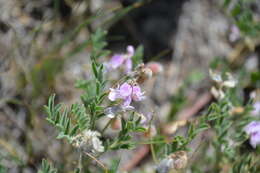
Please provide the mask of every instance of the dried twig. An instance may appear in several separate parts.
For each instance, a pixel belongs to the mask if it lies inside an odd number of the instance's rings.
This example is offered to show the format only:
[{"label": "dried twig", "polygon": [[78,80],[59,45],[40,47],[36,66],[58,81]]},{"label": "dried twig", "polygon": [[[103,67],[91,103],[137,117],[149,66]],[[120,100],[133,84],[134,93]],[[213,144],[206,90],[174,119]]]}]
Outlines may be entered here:
[{"label": "dried twig", "polygon": [[203,107],[211,101],[212,97],[212,95],[208,92],[206,93],[205,93],[199,98],[195,101],[195,104],[182,110],[177,116],[179,119],[176,121],[169,123],[164,126],[163,131],[166,134],[173,134],[178,128],[186,125],[188,120],[193,116],[197,114]]},{"label": "dried twig", "polygon": [[212,100],[212,96],[211,93],[207,92],[208,93],[204,93],[201,97],[196,100],[195,104],[194,104],[190,107],[185,108],[185,109],[178,114],[179,120],[187,120],[196,114],[207,104]]},{"label": "dried twig", "polygon": [[131,160],[123,167],[121,171],[129,171],[135,167],[145,156],[149,153],[150,149],[149,145],[144,145],[140,147],[135,153]]},{"label": "dried twig", "polygon": [[105,171],[105,173],[108,173],[108,171],[107,167],[96,158],[90,154],[86,152],[83,152],[92,159],[96,161]]}]

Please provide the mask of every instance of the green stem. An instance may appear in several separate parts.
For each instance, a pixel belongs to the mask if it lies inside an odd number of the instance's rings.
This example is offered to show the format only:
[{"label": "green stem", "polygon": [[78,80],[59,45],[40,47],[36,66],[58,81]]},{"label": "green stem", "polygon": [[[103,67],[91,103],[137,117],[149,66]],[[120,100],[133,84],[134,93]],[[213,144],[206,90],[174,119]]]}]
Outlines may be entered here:
[{"label": "green stem", "polygon": [[164,141],[143,141],[139,142],[135,141],[134,142],[124,141],[118,141],[120,142],[116,141],[112,143],[108,148],[110,149],[114,147],[115,145],[122,144],[126,144],[131,143],[135,145],[139,145],[152,144],[158,144],[167,143]]},{"label": "green stem", "polygon": [[155,163],[157,164],[158,162],[158,160],[157,160],[154,148],[153,144],[150,144],[151,154],[152,152],[152,157]]},{"label": "green stem", "polygon": [[80,152],[78,165],[79,171],[81,173],[82,173],[82,152]]},{"label": "green stem", "polygon": [[102,130],[101,133],[102,135],[111,123],[113,119],[110,119]]}]

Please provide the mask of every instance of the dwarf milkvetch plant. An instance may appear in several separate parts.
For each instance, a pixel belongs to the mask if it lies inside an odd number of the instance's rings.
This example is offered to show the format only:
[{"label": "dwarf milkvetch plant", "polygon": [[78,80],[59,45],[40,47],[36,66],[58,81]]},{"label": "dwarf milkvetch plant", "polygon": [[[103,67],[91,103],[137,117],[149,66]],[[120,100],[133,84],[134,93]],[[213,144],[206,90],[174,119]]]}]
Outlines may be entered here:
[{"label": "dwarf milkvetch plant", "polygon": [[[190,167],[191,172],[203,172],[203,170],[214,170],[218,172],[224,171],[231,172],[252,172],[256,173],[260,169],[258,165],[259,160],[257,146],[259,143],[259,122],[253,119],[259,119],[260,117],[251,116],[252,113],[255,113],[255,107],[253,111],[250,102],[244,106],[243,99],[235,92],[239,90],[236,86],[239,82],[229,73],[223,72],[223,73],[211,70],[210,71],[210,75],[215,84],[216,92],[211,94],[216,97],[216,102],[211,103],[207,110],[197,117],[186,122],[180,121],[181,124],[189,124],[189,127],[185,135],[174,136],[172,142],[166,143],[155,144],[156,152],[157,157],[162,158],[157,167],[156,172],[159,173],[167,173],[172,169],[179,170],[187,167],[187,162],[194,153],[198,152],[199,148],[204,148],[200,155],[198,156],[199,160],[195,160]],[[206,141],[204,136],[196,148],[194,148],[190,145],[195,138],[200,134],[211,134],[211,138]],[[251,146],[247,146],[248,139]],[[191,155],[187,155],[188,151]],[[251,149],[251,152],[246,151]],[[241,107],[243,108],[241,112]]]},{"label": "dwarf milkvetch plant", "polygon": [[[112,55],[111,59],[106,62],[102,63],[102,58],[106,57],[111,53],[104,49],[106,45],[105,39],[106,32],[98,29],[90,38],[92,48],[91,57],[91,62],[92,76],[90,79],[78,80],[75,86],[84,91],[81,97],[81,101],[72,105],[68,108],[59,103],[55,105],[55,95],[50,96],[48,103],[45,107],[47,114],[47,121],[57,128],[58,132],[58,139],[66,139],[76,150],[79,154],[79,166],[73,171],[78,173],[87,172],[98,172],[98,168],[91,170],[87,169],[83,169],[82,157],[87,156],[96,161],[101,168],[106,172],[114,173],[118,172],[118,162],[109,168],[100,161],[99,157],[106,152],[115,150],[124,149],[130,150],[140,144],[149,144],[154,162],[154,172],[161,173],[168,173],[172,170],[180,170],[185,171],[189,168],[193,172],[205,170],[205,166],[213,170],[222,171],[224,168],[220,165],[225,165],[228,170],[233,173],[240,172],[256,172],[259,170],[256,164],[259,159],[256,155],[259,143],[259,117],[253,115],[259,110],[256,103],[253,110],[250,102],[245,105],[243,99],[236,94],[238,89],[239,81],[228,72],[220,72],[215,69],[210,70],[210,75],[215,85],[211,90],[212,94],[216,99],[201,115],[181,123],[183,126],[187,126],[187,132],[183,135],[176,135],[166,136],[156,129],[156,127],[153,123],[153,112],[140,113],[138,109],[134,107],[134,102],[138,103],[142,102],[149,97],[142,88],[142,83],[150,78],[153,73],[159,73],[163,70],[159,64],[152,62],[145,65],[141,63],[142,51],[142,46],[135,50],[132,46],[128,46],[126,53],[116,54]],[[201,140],[199,146],[203,146],[207,153],[203,152],[201,159],[197,160],[198,164],[190,161],[193,155],[198,149],[190,145],[199,134],[207,134],[207,132],[213,133],[207,141]],[[123,77],[114,81],[109,80],[109,73],[118,72],[119,69],[123,69]],[[42,166],[42,172],[46,173],[55,172],[56,170],[44,160]],[[117,129],[116,137],[112,138],[105,134],[109,127]],[[245,152],[244,149],[248,140],[252,147],[252,152]],[[132,134],[143,134],[140,141],[136,141]],[[104,117],[107,121],[103,127],[98,126],[99,122],[104,121]]]},{"label": "dwarf milkvetch plant", "polygon": [[[138,78],[147,79],[145,75],[151,76],[151,71],[141,64],[142,53],[142,47],[140,47],[135,51],[133,46],[128,46],[125,54],[114,54],[108,63],[101,63],[100,59],[107,56],[111,53],[103,48],[107,45],[104,39],[106,32],[99,29],[95,33],[91,35],[90,40],[92,48],[91,57],[91,66],[93,77],[87,80],[77,80],[75,87],[81,89],[85,92],[81,96],[81,102],[73,104],[68,108],[61,104],[55,104],[55,93],[50,97],[48,103],[45,107],[47,114],[47,121],[57,128],[58,132],[58,139],[65,139],[76,148],[79,152],[80,157],[79,162],[81,162],[82,153],[94,159],[107,173],[109,169],[96,158],[108,150],[128,149],[133,148],[137,143],[132,140],[131,132],[145,133],[147,130],[147,122],[145,122],[146,117],[138,112],[131,104],[133,102],[140,102],[145,99],[145,94],[142,90],[138,82]],[[114,119],[120,117],[121,129],[118,133],[118,137],[114,139],[104,136],[105,132]],[[120,67],[125,69],[123,78],[115,82],[112,86],[108,87],[111,83],[104,71],[115,70]],[[97,124],[102,117],[106,117],[109,119],[107,123],[102,129],[98,129]],[[83,171],[80,165],[77,170]],[[43,162],[46,168],[46,161]]]}]

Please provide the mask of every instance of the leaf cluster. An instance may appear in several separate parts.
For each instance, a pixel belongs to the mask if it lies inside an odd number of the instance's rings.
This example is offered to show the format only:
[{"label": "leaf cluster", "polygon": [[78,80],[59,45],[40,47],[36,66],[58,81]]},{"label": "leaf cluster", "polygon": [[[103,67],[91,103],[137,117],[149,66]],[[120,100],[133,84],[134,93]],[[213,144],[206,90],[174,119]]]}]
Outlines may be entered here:
[{"label": "leaf cluster", "polygon": [[39,172],[36,173],[58,173],[57,169],[54,168],[52,164],[50,164],[47,160],[43,159],[42,162],[41,169],[37,171]]},{"label": "leaf cluster", "polygon": [[70,109],[66,108],[62,111],[62,104],[57,104],[56,106],[54,102],[55,96],[56,95],[53,95],[49,97],[48,105],[44,107],[48,115],[47,120],[50,123],[56,127],[59,131],[58,137],[56,137],[60,139],[63,138],[67,138],[70,142],[72,141],[72,137],[86,129],[90,128],[90,117],[86,112],[84,105],[80,104],[73,104]]},{"label": "leaf cluster", "polygon": [[259,22],[254,20],[252,8],[250,8],[251,5],[254,0],[237,0],[239,1],[231,0],[225,0],[224,5],[225,8],[229,10],[228,11],[232,18],[234,19],[235,23],[243,34],[244,34],[247,36],[254,37],[259,36],[260,32],[260,24]]}]

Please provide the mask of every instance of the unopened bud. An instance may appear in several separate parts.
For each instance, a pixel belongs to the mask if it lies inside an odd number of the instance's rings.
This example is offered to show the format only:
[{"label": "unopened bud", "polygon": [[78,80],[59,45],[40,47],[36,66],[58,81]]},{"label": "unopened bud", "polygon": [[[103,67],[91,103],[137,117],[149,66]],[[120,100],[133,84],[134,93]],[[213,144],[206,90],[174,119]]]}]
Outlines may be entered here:
[{"label": "unopened bud", "polygon": [[154,127],[156,126],[151,125],[144,134],[144,137],[150,138],[156,136],[157,132],[156,128]]},{"label": "unopened bud", "polygon": [[176,132],[177,131],[179,127],[185,126],[187,124],[187,120],[178,120],[180,121],[176,121],[172,123],[168,124],[165,126],[163,128],[164,133],[168,134],[172,134]]},{"label": "unopened bud", "polygon": [[163,71],[163,67],[160,63],[156,62],[150,62],[146,65],[147,67],[147,68],[151,69],[152,73],[155,75],[161,73]]}]

